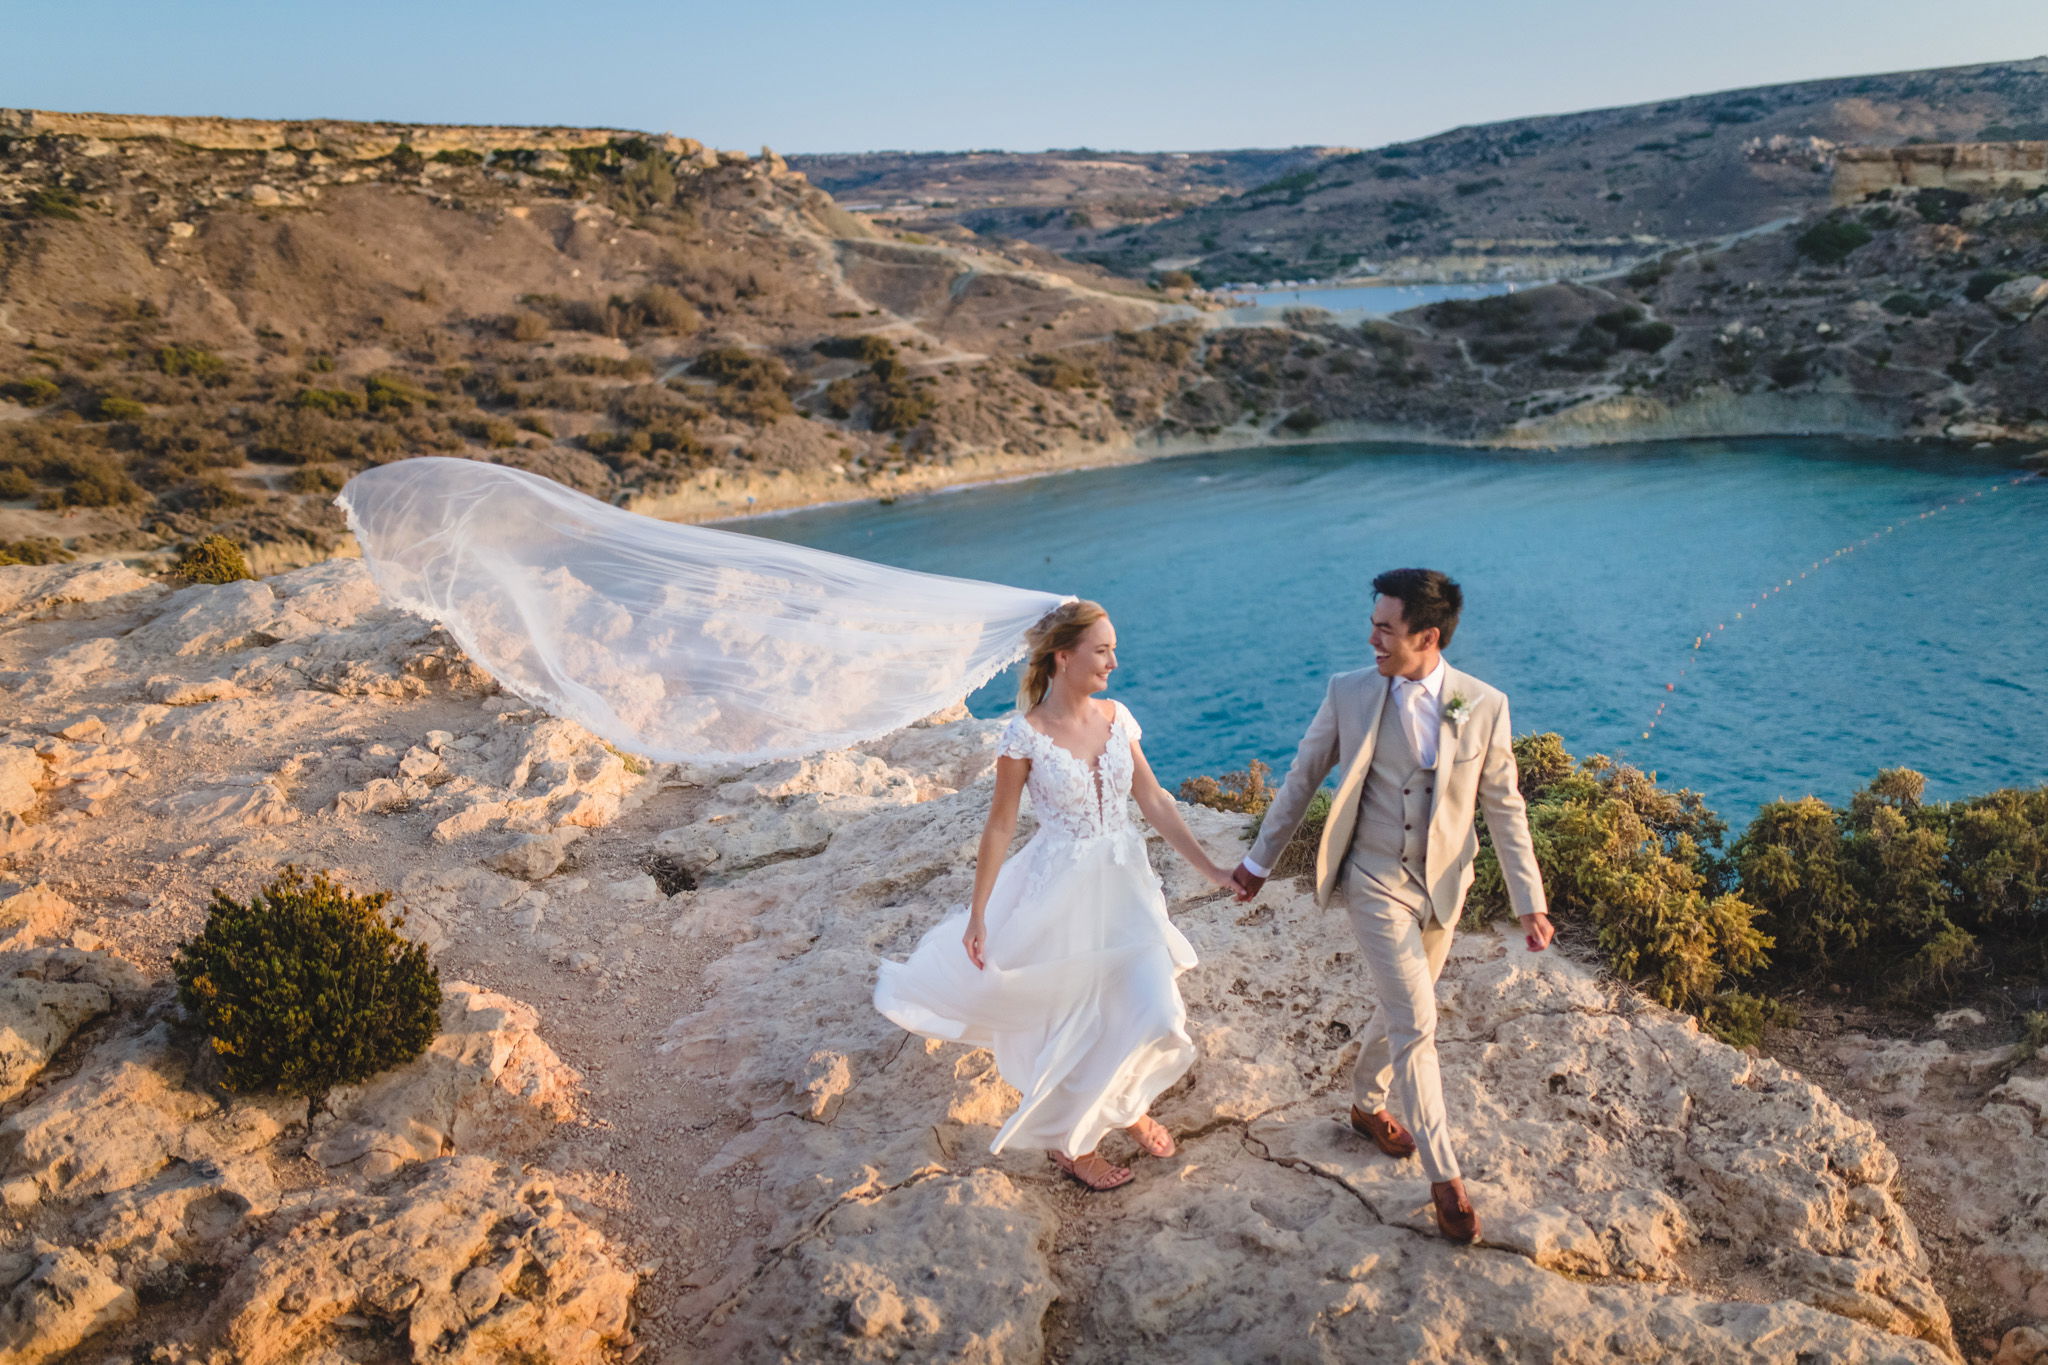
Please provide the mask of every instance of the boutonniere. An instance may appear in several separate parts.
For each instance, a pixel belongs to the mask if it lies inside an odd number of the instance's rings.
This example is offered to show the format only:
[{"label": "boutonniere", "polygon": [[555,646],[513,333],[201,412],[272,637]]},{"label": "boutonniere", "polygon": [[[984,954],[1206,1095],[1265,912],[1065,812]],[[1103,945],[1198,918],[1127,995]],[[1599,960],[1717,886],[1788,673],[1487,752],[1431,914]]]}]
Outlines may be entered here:
[{"label": "boutonniere", "polygon": [[1454,730],[1460,727],[1470,713],[1471,707],[1471,700],[1462,693],[1453,693],[1443,704],[1443,717],[1452,724]]}]

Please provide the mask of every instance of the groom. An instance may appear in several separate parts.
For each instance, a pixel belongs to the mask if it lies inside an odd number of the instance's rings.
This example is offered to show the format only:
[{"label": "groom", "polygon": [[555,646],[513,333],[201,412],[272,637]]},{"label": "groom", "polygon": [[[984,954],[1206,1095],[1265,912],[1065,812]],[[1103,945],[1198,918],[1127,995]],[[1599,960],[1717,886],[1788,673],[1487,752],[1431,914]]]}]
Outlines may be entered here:
[{"label": "groom", "polygon": [[[1377,667],[1335,675],[1249,853],[1234,872],[1240,902],[1256,896],[1298,826],[1313,794],[1333,767],[1343,773],[1317,850],[1316,897],[1320,907],[1339,891],[1381,1000],[1356,1064],[1351,1125],[1389,1155],[1401,1159],[1420,1151],[1439,1228],[1451,1241],[1472,1242],[1479,1234],[1478,1217],[1466,1195],[1449,1135],[1435,1045],[1435,986],[1474,874],[1476,802],[1481,808],[1529,949],[1541,951],[1554,936],[1519,788],[1505,695],[1442,660],[1459,618],[1463,597],[1457,584],[1436,570],[1396,569],[1375,577],[1371,640]],[[1413,1134],[1386,1109],[1390,1084],[1396,1109],[1414,1128]]]}]

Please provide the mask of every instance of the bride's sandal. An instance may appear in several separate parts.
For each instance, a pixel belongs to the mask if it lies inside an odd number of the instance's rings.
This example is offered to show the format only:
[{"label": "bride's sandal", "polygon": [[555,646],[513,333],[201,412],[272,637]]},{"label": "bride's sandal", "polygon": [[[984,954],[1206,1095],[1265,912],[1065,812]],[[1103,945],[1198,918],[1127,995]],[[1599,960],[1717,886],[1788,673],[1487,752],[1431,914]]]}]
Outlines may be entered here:
[{"label": "bride's sandal", "polygon": [[1062,1171],[1091,1191],[1102,1192],[1122,1186],[1133,1179],[1134,1173],[1128,1169],[1114,1166],[1096,1154],[1090,1153],[1078,1158],[1069,1158],[1057,1152],[1048,1152],[1049,1157]]},{"label": "bride's sandal", "polygon": [[1153,1157],[1164,1158],[1175,1155],[1177,1148],[1172,1135],[1154,1119],[1147,1114],[1125,1129],[1140,1147]]}]

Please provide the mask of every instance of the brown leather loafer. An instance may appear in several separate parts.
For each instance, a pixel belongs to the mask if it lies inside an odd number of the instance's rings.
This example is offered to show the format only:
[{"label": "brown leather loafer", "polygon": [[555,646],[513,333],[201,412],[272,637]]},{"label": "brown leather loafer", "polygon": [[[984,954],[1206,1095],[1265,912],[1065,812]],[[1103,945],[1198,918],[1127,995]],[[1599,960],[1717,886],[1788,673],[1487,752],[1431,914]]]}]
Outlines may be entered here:
[{"label": "brown leather loafer", "polygon": [[1371,1139],[1382,1152],[1393,1158],[1402,1159],[1412,1156],[1416,1151],[1415,1140],[1405,1127],[1384,1110],[1366,1113],[1354,1105],[1350,1111],[1350,1122],[1355,1131]]},{"label": "brown leather loafer", "polygon": [[1443,1236],[1456,1243],[1469,1244],[1478,1238],[1480,1230],[1479,1218],[1464,1192],[1461,1181],[1433,1182],[1431,1186],[1432,1204],[1437,1224]]}]

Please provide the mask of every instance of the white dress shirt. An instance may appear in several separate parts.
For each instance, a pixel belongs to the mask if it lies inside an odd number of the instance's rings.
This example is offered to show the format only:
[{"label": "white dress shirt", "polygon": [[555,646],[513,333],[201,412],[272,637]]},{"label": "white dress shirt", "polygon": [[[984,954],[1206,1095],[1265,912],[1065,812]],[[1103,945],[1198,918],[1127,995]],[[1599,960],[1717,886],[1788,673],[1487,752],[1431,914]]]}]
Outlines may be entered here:
[{"label": "white dress shirt", "polygon": [[[1434,668],[1420,680],[1398,677],[1389,680],[1390,702],[1394,705],[1406,738],[1421,767],[1432,768],[1436,765],[1441,716],[1441,695],[1448,667],[1440,657]],[[1266,878],[1271,874],[1247,857],[1242,860],[1244,868],[1255,877]]]}]

